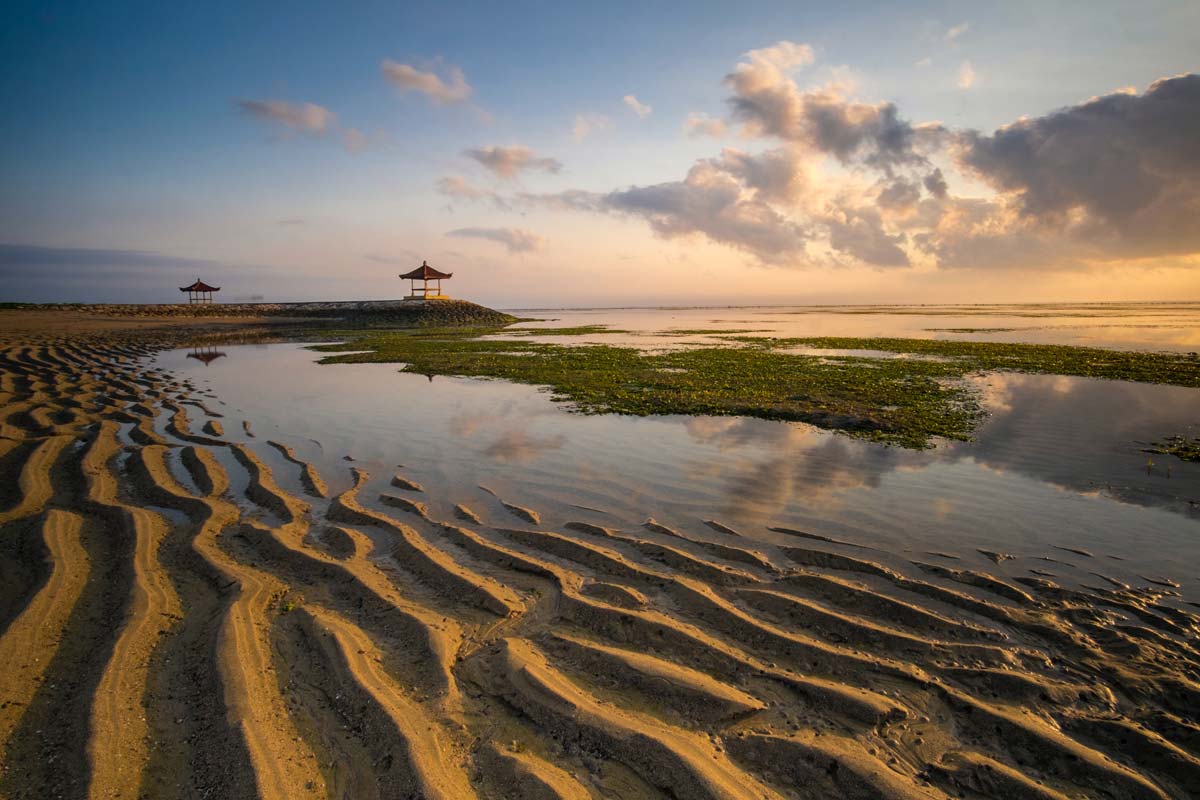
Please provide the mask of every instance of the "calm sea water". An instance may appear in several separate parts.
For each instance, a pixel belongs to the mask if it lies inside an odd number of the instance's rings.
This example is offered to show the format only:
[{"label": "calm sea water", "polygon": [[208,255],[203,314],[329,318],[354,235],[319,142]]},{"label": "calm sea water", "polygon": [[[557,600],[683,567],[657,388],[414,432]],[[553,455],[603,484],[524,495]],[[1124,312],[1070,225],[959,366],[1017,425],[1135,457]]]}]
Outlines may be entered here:
[{"label": "calm sea water", "polygon": [[[978,381],[989,415],[974,442],[942,442],[926,452],[879,446],[798,424],[741,418],[585,416],[571,413],[537,388],[498,381],[404,375],[396,365],[317,365],[318,355],[296,344],[223,346],[224,356],[206,365],[180,350],[162,354],[157,361],[215,396],[207,401],[224,415],[229,438],[261,444],[268,438],[288,443],[317,466],[336,490],[349,486],[351,465],[370,471],[374,490],[385,491],[397,470],[426,486],[432,515],[449,520],[455,503],[463,502],[497,523],[512,524],[484,485],[506,500],[540,510],[550,529],[576,519],[630,530],[650,517],[697,537],[720,538],[702,523],[713,518],[763,542],[798,542],[767,528],[785,526],[878,547],[877,560],[896,563],[958,555],[955,565],[1018,576],[1038,570],[1065,584],[1097,584],[1097,573],[1138,586],[1165,577],[1180,583],[1183,600],[1200,601],[1200,466],[1142,452],[1149,441],[1174,433],[1200,434],[1200,390],[1052,376],[992,375]],[[648,347],[685,346],[705,336],[657,335],[673,329],[742,328],[787,335],[938,336],[1187,351],[1200,347],[1200,306],[1152,305],[1075,309],[1023,306],[952,311],[945,308],[832,311],[799,309],[715,309],[522,312],[541,326],[609,324],[638,334],[588,338]],[[295,470],[266,446],[257,449],[295,489]],[[956,334],[929,328],[1018,328],[986,334]],[[979,548],[1018,556],[996,565]],[[244,437],[239,420],[249,419],[258,438]]]}]

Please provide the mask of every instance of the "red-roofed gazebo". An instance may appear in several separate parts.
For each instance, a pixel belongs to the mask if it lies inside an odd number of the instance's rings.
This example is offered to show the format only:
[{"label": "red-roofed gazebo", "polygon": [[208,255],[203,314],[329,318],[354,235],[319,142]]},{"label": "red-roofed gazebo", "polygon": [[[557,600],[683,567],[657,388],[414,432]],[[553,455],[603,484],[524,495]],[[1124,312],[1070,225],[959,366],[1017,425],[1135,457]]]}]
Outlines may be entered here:
[{"label": "red-roofed gazebo", "polygon": [[220,287],[211,286],[198,279],[192,284],[185,287],[180,287],[181,292],[188,293],[188,299],[190,304],[210,304],[213,302],[212,293],[219,291]]},{"label": "red-roofed gazebo", "polygon": [[[453,273],[445,273],[429,266],[424,260],[422,265],[414,270],[399,276],[403,279],[410,279],[410,288],[411,294],[404,299],[408,300],[447,299],[441,292],[441,280],[451,278]],[[437,280],[437,287],[433,290],[429,290],[429,280]],[[423,285],[419,290],[416,286],[416,281],[421,281]]]}]

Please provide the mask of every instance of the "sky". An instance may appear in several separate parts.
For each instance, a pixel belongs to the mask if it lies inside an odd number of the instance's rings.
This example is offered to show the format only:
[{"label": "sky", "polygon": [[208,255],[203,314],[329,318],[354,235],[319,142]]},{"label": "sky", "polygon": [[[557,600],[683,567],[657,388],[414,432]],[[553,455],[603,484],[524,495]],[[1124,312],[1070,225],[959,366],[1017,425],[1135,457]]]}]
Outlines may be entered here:
[{"label": "sky", "polygon": [[1200,300],[1200,2],[825,3],[310,3],[70,3],[15,1],[0,16],[0,301],[175,302],[196,277],[221,287],[220,300],[392,299],[407,293],[398,276],[425,261],[453,275],[447,293],[502,308],[755,304],[1045,302],[1091,300]]}]

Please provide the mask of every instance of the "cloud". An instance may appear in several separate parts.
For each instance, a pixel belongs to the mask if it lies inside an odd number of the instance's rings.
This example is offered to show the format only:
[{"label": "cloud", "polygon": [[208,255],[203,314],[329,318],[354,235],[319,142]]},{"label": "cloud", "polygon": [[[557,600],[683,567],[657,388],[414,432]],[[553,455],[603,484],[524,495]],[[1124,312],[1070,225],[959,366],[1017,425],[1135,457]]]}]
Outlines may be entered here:
[{"label": "cloud", "polygon": [[1000,193],[996,215],[1011,206],[1010,226],[1049,226],[1094,240],[1118,256],[1144,256],[1200,251],[1200,127],[1200,75],[1190,74],[1155,80],[1142,95],[1115,92],[1038,117],[1022,119],[987,135],[972,130],[958,133],[955,143],[957,163]]},{"label": "cloud", "polygon": [[440,178],[437,184],[437,190],[442,194],[455,199],[465,199],[472,200],[484,198],[494,193],[473,186],[466,178],[458,175],[451,175]]},{"label": "cloud", "polygon": [[490,146],[463,151],[464,155],[478,162],[498,176],[507,179],[515,178],[519,172],[527,170],[537,170],[553,173],[561,172],[562,164],[557,159],[538,156],[531,148],[521,145],[507,146]]},{"label": "cloud", "polygon": [[733,175],[708,162],[702,162],[692,167],[685,180],[616,191],[604,196],[602,205],[608,210],[638,217],[648,222],[654,232],[665,239],[691,234],[702,234],[711,240],[752,254],[767,263],[780,263],[803,255],[806,232],[761,199],[743,196],[743,184]]},{"label": "cloud", "polygon": [[581,142],[594,132],[606,130],[612,126],[611,119],[602,114],[589,112],[575,115],[572,130],[572,139],[576,142]]},{"label": "cloud", "polygon": [[684,130],[690,137],[705,136],[720,137],[725,135],[727,131],[727,125],[724,120],[712,118],[708,114],[700,112],[690,112],[684,124]]},{"label": "cloud", "polygon": [[436,72],[441,63],[437,61],[427,69],[423,70],[408,64],[385,59],[381,65],[381,71],[387,79],[405,93],[413,91],[423,94],[435,105],[445,105],[463,103],[469,98],[473,90],[467,83],[463,71],[455,66],[447,66],[444,71],[444,77]]},{"label": "cloud", "polygon": [[927,56],[919,60],[915,63],[915,67],[920,68],[927,68],[933,65],[933,61],[932,57]]},{"label": "cloud", "polygon": [[922,184],[930,194],[936,198],[943,198],[947,195],[948,185],[940,168],[936,168],[923,178]]},{"label": "cloud", "polygon": [[[1160,79],[1140,95],[1125,89],[1041,116],[1020,119],[991,133],[907,121],[893,103],[856,100],[843,83],[802,90],[784,70],[810,64],[811,49],[777,46],[749,53],[726,78],[732,119],[743,124],[743,134],[779,140],[777,147],[756,153],[726,147],[718,156],[695,161],[683,179],[600,192],[575,189],[549,194],[516,194],[510,201],[514,208],[527,206],[620,216],[644,221],[655,235],[665,238],[697,236],[751,255],[764,264],[790,266],[859,264],[880,268],[1079,270],[1117,261],[1131,263],[1169,254],[1200,261],[1200,75],[1192,74]],[[992,194],[978,197],[955,196],[950,187],[961,176],[991,187]],[[724,121],[691,114],[686,129],[718,131]]]},{"label": "cloud", "polygon": [[454,201],[476,201],[487,202],[502,210],[511,210],[510,203],[497,192],[472,185],[465,177],[458,175],[448,175],[439,179],[436,185],[438,192]]},{"label": "cloud", "polygon": [[799,200],[808,185],[807,175],[802,154],[794,148],[780,148],[753,155],[734,148],[725,148],[717,158],[707,161],[708,165],[736,177],[744,186],[762,200],[792,204]]},{"label": "cloud", "polygon": [[948,43],[952,44],[956,44],[959,38],[968,31],[970,25],[966,22],[952,27],[947,30],[944,36],[944,40]]},{"label": "cloud", "polygon": [[[920,164],[927,160],[920,150],[935,144],[941,133],[940,126],[914,126],[901,118],[893,103],[866,104],[846,98],[847,86],[835,83],[804,91],[773,61],[761,55],[780,46],[765,51],[750,51],[751,60],[739,64],[724,80],[733,93],[729,101],[733,118],[743,123],[746,135],[774,137],[801,145],[813,152],[832,155],[844,164],[859,163],[886,170],[905,164]],[[801,60],[780,56],[784,63],[811,63]]]},{"label": "cloud", "polygon": [[308,103],[296,104],[280,100],[240,100],[235,103],[243,112],[272,123],[280,125],[288,129],[305,133],[323,134],[336,123],[336,114],[328,109],[316,104]]},{"label": "cloud", "polygon": [[771,201],[784,200],[799,192],[802,171],[786,151],[775,151],[756,157],[728,148],[720,157],[696,162],[684,180],[629,188],[602,194],[576,190],[548,195],[520,195],[521,204],[619,215],[644,220],[656,235],[667,239],[700,234],[713,241],[753,255],[765,263],[787,263],[803,255],[809,232],[775,208]]},{"label": "cloud", "polygon": [[[807,44],[799,44],[784,40],[769,47],[749,51],[745,54],[751,69],[772,69],[782,72],[799,67],[811,65],[815,60],[815,55],[811,46]],[[739,70],[744,65],[739,65]]]},{"label": "cloud", "polygon": [[310,103],[298,104],[280,100],[238,100],[235,105],[245,113],[284,129],[281,138],[287,138],[294,133],[319,136],[332,132],[339,132],[343,147],[350,153],[359,153],[366,149],[376,140],[384,138],[381,131],[371,136],[356,128],[341,128],[337,123],[337,114],[322,106]]},{"label": "cloud", "polygon": [[639,101],[635,95],[630,94],[623,96],[623,101],[640,119],[644,119],[652,113],[653,109],[650,105],[644,104]]},{"label": "cloud", "polygon": [[879,207],[891,210],[910,210],[920,201],[920,187],[917,183],[901,178],[897,178],[884,186],[876,197],[876,202]]},{"label": "cloud", "polygon": [[468,227],[448,231],[445,236],[483,239],[503,244],[510,253],[518,253],[533,252],[542,250],[548,241],[543,237],[530,231],[510,228],[490,228]]},{"label": "cloud", "polygon": [[830,246],[835,250],[848,254],[869,265],[880,267],[905,267],[910,265],[909,256],[900,246],[907,238],[902,234],[891,235],[886,232],[879,212],[871,208],[842,209],[825,221],[829,228]]},{"label": "cloud", "polygon": [[964,60],[960,66],[957,79],[957,86],[962,89],[969,89],[976,83],[977,74],[969,60]]}]

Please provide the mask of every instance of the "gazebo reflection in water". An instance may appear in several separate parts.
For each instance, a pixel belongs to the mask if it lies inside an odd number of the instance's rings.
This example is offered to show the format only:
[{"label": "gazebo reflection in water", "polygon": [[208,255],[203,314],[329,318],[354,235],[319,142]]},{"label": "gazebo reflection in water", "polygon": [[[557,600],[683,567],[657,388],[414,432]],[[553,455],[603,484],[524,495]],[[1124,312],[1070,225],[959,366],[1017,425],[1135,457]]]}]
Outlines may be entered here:
[{"label": "gazebo reflection in water", "polygon": [[207,365],[219,358],[226,356],[226,353],[210,346],[196,346],[187,354],[187,358],[196,359]]}]

